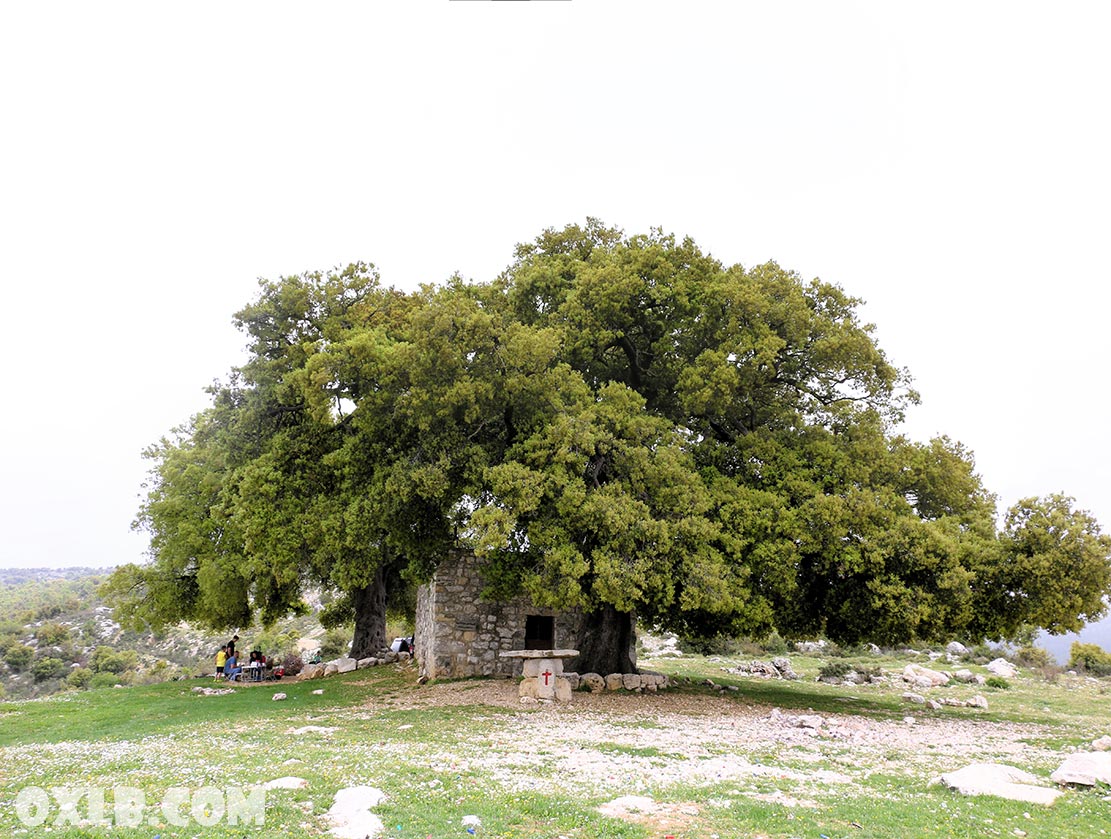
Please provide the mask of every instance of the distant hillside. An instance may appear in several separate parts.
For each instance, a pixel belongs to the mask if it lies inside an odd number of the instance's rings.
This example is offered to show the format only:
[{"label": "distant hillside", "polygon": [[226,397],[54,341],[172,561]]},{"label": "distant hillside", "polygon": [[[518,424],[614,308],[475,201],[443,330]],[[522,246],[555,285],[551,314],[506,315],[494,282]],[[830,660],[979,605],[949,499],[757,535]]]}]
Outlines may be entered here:
[{"label": "distant hillside", "polygon": [[[0,699],[38,698],[62,690],[111,685],[152,683],[212,672],[215,652],[228,636],[182,624],[160,634],[125,631],[113,620],[111,610],[97,594],[97,587],[107,579],[110,569],[70,568],[62,569],[0,569],[0,687]],[[325,633],[314,615],[283,621],[266,631],[257,626],[240,629],[242,649],[258,648],[268,655],[281,658],[307,648],[323,646],[327,652],[338,654],[351,635],[340,632]]]}]

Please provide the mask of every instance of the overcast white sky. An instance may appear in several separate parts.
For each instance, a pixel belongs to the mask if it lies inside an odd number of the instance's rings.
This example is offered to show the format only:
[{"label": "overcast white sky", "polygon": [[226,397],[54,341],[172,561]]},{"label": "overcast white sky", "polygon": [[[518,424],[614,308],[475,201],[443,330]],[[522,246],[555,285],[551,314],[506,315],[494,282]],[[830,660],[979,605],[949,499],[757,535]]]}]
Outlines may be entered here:
[{"label": "overcast white sky", "polygon": [[528,2],[364,1],[355,3],[7,3],[0,6],[0,244],[5,354],[0,422],[0,567],[108,565],[141,560],[146,540],[130,532],[146,468],[140,450],[207,404],[203,386],[239,362],[243,341],[230,316],[256,294],[256,280],[363,259],[377,263],[386,282],[406,288],[451,275],[488,279],[508,263],[515,243],[591,214],[634,233],[656,226],[692,238],[727,264],[769,261],[839,284],[867,301],[864,312],[893,361],[910,368],[924,399],[905,429],[918,440],[944,432],[972,447],[985,482],[1007,507],[1020,497],[1064,490],[1111,527],[1111,448],[1107,440],[1111,108],[1110,6],[1105,3],[776,3],[615,0]]}]

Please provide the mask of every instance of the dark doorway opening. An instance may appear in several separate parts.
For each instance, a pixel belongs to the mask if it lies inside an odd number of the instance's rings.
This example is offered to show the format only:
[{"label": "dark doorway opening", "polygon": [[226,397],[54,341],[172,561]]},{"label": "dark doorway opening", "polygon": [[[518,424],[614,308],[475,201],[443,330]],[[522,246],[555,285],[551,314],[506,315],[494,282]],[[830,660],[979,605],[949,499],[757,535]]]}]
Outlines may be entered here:
[{"label": "dark doorway opening", "polygon": [[546,650],[555,648],[555,618],[550,616],[527,615],[526,619],[525,632],[525,649],[535,649]]}]

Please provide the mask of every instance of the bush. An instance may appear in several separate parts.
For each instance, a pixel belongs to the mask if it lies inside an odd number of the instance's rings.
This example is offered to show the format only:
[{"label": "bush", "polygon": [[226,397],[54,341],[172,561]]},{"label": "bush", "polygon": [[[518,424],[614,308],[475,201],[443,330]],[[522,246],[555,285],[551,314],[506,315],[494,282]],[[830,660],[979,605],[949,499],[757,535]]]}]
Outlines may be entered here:
[{"label": "bush", "polygon": [[1011,683],[1005,678],[998,676],[991,676],[986,679],[985,684],[986,687],[1003,690],[1010,689]]},{"label": "bush", "polygon": [[117,651],[111,647],[105,646],[99,646],[94,652],[90,661],[93,670],[99,673],[113,673],[118,674],[138,667],[138,653],[133,650]]},{"label": "bush", "polygon": [[353,634],[351,629],[338,628],[327,630],[321,646],[321,655],[324,660],[329,660],[349,655]]},{"label": "bush", "polygon": [[87,667],[73,668],[66,680],[67,685],[76,689],[87,689],[92,681],[94,674]]},{"label": "bush", "polygon": [[300,656],[296,654],[288,654],[283,659],[281,663],[285,676],[294,676],[299,674],[302,670],[304,666],[304,662]]},{"label": "bush", "polygon": [[819,680],[824,681],[838,681],[842,679],[850,672],[854,669],[851,665],[843,661],[829,661],[820,668],[818,676]]},{"label": "bush", "polygon": [[45,657],[35,661],[31,669],[32,674],[36,682],[46,681],[52,679],[59,679],[66,675],[68,668],[67,664],[60,659],[49,657]]},{"label": "bush", "polygon": [[46,623],[35,630],[35,636],[41,645],[50,646],[57,646],[69,639],[70,633],[68,628],[57,623]]},{"label": "bush", "polygon": [[1085,644],[1075,641],[1070,648],[1070,655],[1069,666],[1095,676],[1106,676],[1111,675],[1111,654],[1103,650],[1098,644]]},{"label": "bush", "polygon": [[123,681],[116,674],[109,672],[97,672],[92,677],[88,685],[91,688],[98,688],[111,687]]},{"label": "bush", "polygon": [[16,643],[9,646],[4,654],[4,659],[9,666],[14,670],[19,671],[25,670],[31,662],[34,656],[34,648],[20,643]]},{"label": "bush", "polygon": [[1054,663],[1048,651],[1042,648],[1030,645],[1032,646],[1024,646],[1017,650],[1014,657],[1017,664],[1031,668],[1035,668],[1044,669],[1052,666]]}]

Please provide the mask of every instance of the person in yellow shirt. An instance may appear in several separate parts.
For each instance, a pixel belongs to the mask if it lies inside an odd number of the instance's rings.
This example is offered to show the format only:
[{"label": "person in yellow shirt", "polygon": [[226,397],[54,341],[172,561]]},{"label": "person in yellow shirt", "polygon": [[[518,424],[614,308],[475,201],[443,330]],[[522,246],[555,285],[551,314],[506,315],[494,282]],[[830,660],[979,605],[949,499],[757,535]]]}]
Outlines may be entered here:
[{"label": "person in yellow shirt", "polygon": [[219,680],[224,677],[224,672],[227,655],[227,651],[226,646],[220,648],[216,655],[216,668],[215,679]]}]

